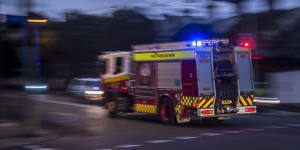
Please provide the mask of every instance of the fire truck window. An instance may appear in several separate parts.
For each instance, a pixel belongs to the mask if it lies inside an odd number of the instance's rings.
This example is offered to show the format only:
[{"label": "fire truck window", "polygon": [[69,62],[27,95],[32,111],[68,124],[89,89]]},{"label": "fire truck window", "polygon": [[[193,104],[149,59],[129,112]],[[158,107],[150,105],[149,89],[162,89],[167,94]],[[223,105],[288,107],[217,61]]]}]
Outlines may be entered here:
[{"label": "fire truck window", "polygon": [[98,63],[99,67],[97,68],[99,68],[99,72],[103,73],[104,75],[107,71],[107,66],[108,68],[107,63],[108,65],[107,61],[109,60],[103,59],[101,60],[99,60]]},{"label": "fire truck window", "polygon": [[122,72],[123,62],[123,58],[121,57],[117,57],[116,60],[116,65],[114,74],[117,74]]}]

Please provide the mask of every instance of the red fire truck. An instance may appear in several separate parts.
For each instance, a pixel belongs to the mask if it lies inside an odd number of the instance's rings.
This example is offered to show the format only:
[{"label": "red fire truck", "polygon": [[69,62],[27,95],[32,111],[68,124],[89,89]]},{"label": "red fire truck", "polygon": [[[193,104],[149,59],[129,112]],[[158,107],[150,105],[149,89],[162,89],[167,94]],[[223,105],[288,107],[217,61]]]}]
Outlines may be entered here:
[{"label": "red fire truck", "polygon": [[240,45],[234,46],[226,39],[216,39],[212,40],[206,40],[186,42],[162,43],[158,44],[140,45],[132,46],[133,52],[119,52],[109,53],[99,56],[105,69],[102,75],[102,81],[101,86],[104,93],[104,102],[110,116],[116,116],[123,113],[136,112],[158,115],[163,123],[178,123],[189,122],[192,118],[196,117],[208,120],[224,120],[228,119],[232,116],[256,113],[256,108],[253,104],[254,93],[253,74],[251,59],[251,46],[249,42],[244,42]]}]

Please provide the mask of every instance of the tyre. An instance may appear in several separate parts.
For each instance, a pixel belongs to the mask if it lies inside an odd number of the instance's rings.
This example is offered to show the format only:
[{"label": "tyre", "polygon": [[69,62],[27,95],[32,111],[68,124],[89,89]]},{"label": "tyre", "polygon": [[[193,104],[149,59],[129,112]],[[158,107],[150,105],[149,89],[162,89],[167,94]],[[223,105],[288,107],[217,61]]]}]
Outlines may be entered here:
[{"label": "tyre", "polygon": [[120,115],[117,114],[119,114],[117,108],[116,109],[117,106],[115,101],[111,101],[113,102],[108,102],[107,101],[106,106],[108,110],[108,116],[112,118],[116,118]]},{"label": "tyre", "polygon": [[104,104],[105,102],[105,108],[107,108],[108,112],[108,116],[112,118],[114,118],[118,117],[119,111],[118,113],[117,102],[117,94],[113,92],[107,92],[106,96],[105,94],[105,99]]},{"label": "tyre", "polygon": [[159,115],[162,122],[168,124],[175,124],[176,122],[176,116],[174,107],[172,101],[169,99],[163,99],[160,104],[159,111]]}]

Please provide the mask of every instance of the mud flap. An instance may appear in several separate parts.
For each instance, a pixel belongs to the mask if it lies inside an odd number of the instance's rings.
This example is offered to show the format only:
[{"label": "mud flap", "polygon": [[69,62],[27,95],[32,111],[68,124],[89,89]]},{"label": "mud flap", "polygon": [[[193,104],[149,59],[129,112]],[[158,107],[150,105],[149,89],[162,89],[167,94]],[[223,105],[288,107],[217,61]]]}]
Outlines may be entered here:
[{"label": "mud flap", "polygon": [[177,123],[187,123],[191,121],[191,117],[185,116],[176,115],[176,119]]}]

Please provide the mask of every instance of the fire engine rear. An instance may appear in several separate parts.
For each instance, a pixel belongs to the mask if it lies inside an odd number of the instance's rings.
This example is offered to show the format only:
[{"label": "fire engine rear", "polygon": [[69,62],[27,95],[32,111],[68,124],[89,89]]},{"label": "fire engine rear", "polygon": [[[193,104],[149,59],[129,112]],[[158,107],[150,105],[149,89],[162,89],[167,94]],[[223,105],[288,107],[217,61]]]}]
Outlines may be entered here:
[{"label": "fire engine rear", "polygon": [[134,52],[118,52],[105,54],[99,57],[105,66],[106,70],[102,77],[103,79],[101,85],[104,92],[104,102],[110,116],[116,116],[122,113],[135,112],[154,114],[159,116],[164,123],[189,122],[193,117],[197,117],[205,119],[222,120],[229,119],[231,116],[256,113],[256,108],[253,104],[254,93],[253,78],[250,47],[246,45],[233,46],[227,39],[220,39],[218,40],[207,40],[187,42],[182,42],[142,45],[133,46]]}]

